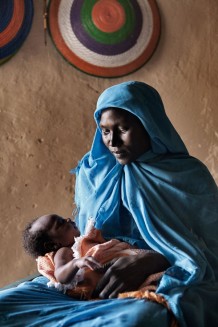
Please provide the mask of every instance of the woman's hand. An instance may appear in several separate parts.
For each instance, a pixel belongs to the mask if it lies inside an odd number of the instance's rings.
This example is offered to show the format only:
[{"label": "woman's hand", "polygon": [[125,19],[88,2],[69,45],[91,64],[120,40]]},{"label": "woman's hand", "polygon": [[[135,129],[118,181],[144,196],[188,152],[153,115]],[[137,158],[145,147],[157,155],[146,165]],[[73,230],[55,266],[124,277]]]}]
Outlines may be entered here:
[{"label": "woman's hand", "polygon": [[96,287],[95,296],[99,296],[101,298],[116,298],[119,293],[123,292],[136,290],[144,281],[149,275],[162,271],[169,267],[169,263],[161,254],[154,252],[147,252],[136,255],[133,255],[119,258],[111,261],[111,263],[105,266],[109,266],[105,274],[100,281]]},{"label": "woman's hand", "polygon": [[74,263],[77,268],[84,268],[86,267],[91,269],[92,270],[102,269],[102,265],[91,256],[85,256],[85,257],[77,259],[73,259]]}]

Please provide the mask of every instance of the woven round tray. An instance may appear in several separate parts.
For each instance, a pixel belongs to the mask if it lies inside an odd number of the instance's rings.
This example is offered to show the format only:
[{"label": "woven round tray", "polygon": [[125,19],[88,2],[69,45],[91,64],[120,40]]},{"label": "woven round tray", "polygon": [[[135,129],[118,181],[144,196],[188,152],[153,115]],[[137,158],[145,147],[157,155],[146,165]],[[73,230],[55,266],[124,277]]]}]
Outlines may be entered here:
[{"label": "woven round tray", "polygon": [[48,13],[49,25],[50,34],[55,45],[59,51],[68,62],[84,72],[93,75],[103,77],[116,77],[128,74],[140,68],[152,55],[158,43],[160,32],[160,18],[158,8],[155,0],[51,0]]},{"label": "woven round tray", "polygon": [[0,64],[4,63],[12,57],[18,50],[21,46],[25,40],[30,30],[32,24],[33,14],[33,0],[0,0]]}]

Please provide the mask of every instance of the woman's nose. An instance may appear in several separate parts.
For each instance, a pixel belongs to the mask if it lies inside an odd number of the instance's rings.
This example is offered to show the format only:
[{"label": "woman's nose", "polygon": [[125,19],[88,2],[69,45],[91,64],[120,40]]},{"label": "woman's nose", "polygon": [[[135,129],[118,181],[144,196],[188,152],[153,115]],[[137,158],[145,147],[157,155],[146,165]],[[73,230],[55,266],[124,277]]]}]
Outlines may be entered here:
[{"label": "woman's nose", "polygon": [[118,145],[119,145],[120,142],[119,137],[116,133],[111,133],[110,136],[110,141],[109,141],[111,146],[114,147]]}]

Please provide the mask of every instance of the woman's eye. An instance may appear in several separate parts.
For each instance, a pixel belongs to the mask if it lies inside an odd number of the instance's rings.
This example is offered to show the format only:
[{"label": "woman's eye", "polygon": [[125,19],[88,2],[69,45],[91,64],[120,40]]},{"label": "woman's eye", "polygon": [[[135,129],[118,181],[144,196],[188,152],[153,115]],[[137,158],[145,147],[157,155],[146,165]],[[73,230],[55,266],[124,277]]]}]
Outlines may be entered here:
[{"label": "woman's eye", "polygon": [[128,128],[120,128],[120,130],[122,133],[126,133],[128,130]]},{"label": "woman's eye", "polygon": [[109,130],[105,129],[103,130],[102,131],[103,136],[104,135],[107,135],[111,132]]}]

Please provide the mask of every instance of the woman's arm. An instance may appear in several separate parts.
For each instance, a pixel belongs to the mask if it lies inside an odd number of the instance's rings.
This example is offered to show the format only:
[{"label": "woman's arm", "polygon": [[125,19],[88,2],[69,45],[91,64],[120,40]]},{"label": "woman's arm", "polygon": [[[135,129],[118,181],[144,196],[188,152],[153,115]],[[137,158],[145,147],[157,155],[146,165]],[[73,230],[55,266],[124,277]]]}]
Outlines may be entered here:
[{"label": "woman's arm", "polygon": [[105,274],[102,278],[97,286],[96,290],[96,294],[101,298],[113,298],[117,297],[119,293],[129,291],[137,290],[138,288],[144,281],[149,275],[166,270],[170,265],[163,255],[156,252],[150,252],[146,253],[141,253],[137,255],[133,255],[116,259],[108,269]]},{"label": "woman's arm", "polygon": [[92,270],[99,268],[102,268],[102,265],[97,262],[93,257],[89,256],[84,257],[82,258],[76,259],[73,257],[73,253],[71,249],[66,247],[63,247],[57,251],[54,258],[55,270],[54,274],[57,281],[63,284],[67,284],[71,282],[77,272],[80,268],[88,267]]}]

